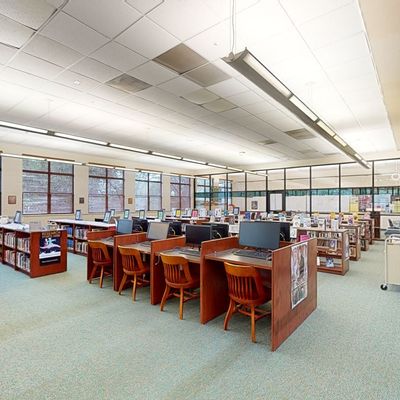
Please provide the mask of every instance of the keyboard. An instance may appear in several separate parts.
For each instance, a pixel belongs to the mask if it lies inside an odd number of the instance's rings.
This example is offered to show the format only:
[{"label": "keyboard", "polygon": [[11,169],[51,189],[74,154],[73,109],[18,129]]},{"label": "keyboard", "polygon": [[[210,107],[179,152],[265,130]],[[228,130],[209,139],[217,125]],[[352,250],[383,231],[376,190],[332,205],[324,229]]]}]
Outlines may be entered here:
[{"label": "keyboard", "polygon": [[262,251],[250,250],[238,250],[233,252],[233,254],[239,256],[254,258],[266,260],[270,258],[271,254],[271,252],[270,251],[260,252]]},{"label": "keyboard", "polygon": [[200,250],[196,249],[183,249],[179,250],[179,252],[180,254],[196,256],[200,256]]}]

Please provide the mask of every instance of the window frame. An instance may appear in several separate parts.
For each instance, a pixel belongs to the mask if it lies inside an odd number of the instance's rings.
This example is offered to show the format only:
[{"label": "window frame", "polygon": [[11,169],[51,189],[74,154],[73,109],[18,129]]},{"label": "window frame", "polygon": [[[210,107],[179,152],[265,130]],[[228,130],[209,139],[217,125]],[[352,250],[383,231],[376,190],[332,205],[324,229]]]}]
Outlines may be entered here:
[{"label": "window frame", "polygon": [[[179,175],[180,176],[170,177],[173,178],[179,178],[179,182],[172,182],[172,179],[170,179],[170,204],[172,204],[172,198],[176,199],[177,198],[179,199],[178,204],[179,202],[179,207],[176,208],[178,209],[191,208],[191,180],[190,178]],[[176,196],[172,196],[171,191],[171,184],[179,186],[179,194]],[[187,186],[188,187],[188,191],[189,195],[187,196],[183,196],[182,193],[182,188]],[[189,200],[188,203],[188,207],[183,207],[182,202],[182,198],[186,198]],[[182,182],[182,178],[187,179],[188,179],[188,183],[186,183]]]},{"label": "window frame", "polygon": [[[139,172],[142,174],[146,174],[147,178],[148,179],[138,178],[138,173],[135,174],[135,211],[141,210],[136,206],[136,199],[139,198],[146,198],[146,211],[157,211],[162,208],[163,181],[163,177],[161,173],[160,173]],[[144,195],[137,195],[136,190],[136,183],[139,182],[143,182],[147,183],[147,195],[143,196]],[[160,194],[156,196],[154,195],[150,195],[150,183],[159,183],[160,185]],[[155,209],[151,209],[150,206],[151,202],[151,198],[159,198],[160,200],[160,208]],[[160,180],[152,180],[150,179],[150,175],[158,175]]]}]

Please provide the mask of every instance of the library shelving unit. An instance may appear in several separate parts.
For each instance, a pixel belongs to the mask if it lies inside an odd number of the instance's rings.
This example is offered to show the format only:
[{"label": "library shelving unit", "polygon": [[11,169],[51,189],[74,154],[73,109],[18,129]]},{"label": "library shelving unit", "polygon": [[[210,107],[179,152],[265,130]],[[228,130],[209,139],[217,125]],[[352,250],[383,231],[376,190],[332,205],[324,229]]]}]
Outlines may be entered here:
[{"label": "library shelving unit", "polygon": [[310,238],[317,238],[317,254],[319,261],[317,264],[317,270],[321,272],[325,272],[334,274],[345,275],[349,269],[349,261],[350,257],[349,244],[349,233],[348,229],[335,229],[337,230],[316,228],[297,227],[297,240],[304,239],[300,236],[306,236]]},{"label": "library shelving unit", "polygon": [[344,223],[340,225],[341,230],[342,229],[346,229],[350,232],[348,232],[349,240],[349,250],[350,260],[354,261],[358,261],[360,259],[361,255],[361,225],[359,224],[348,224]]},{"label": "library shelving unit", "polygon": [[357,222],[359,222],[361,226],[361,250],[365,251],[369,250],[369,245],[373,243],[373,238],[374,220],[368,219],[361,219]]},{"label": "library shelving unit", "polygon": [[72,253],[87,256],[87,250],[88,246],[87,239],[87,234],[89,231],[104,230],[111,229],[115,228],[115,224],[109,224],[101,222],[69,219],[51,219],[50,222],[57,223],[60,229],[66,230],[67,234],[67,250]]},{"label": "library shelving unit", "polygon": [[371,213],[371,217],[373,221],[374,224],[373,237],[374,240],[382,240],[381,237],[381,213],[378,211],[374,211],[372,212]]},{"label": "library shelving unit", "polygon": [[0,236],[1,262],[17,271],[22,272],[33,278],[67,271],[67,235],[65,231],[59,229],[53,230],[47,230],[29,231],[29,228],[18,224],[5,224],[0,226]]}]

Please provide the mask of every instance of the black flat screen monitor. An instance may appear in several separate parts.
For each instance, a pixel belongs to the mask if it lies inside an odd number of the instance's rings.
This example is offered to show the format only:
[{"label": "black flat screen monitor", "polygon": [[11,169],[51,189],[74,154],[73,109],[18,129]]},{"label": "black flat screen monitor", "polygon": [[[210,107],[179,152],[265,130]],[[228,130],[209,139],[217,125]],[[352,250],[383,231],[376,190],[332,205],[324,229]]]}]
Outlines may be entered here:
[{"label": "black flat screen monitor", "polygon": [[110,223],[111,216],[111,212],[110,211],[106,211],[103,218],[103,222],[108,224],[109,223]]},{"label": "black flat screen monitor", "polygon": [[115,215],[116,210],[114,208],[109,210],[110,212],[111,217],[114,217]]},{"label": "black flat screen monitor", "polygon": [[166,239],[168,235],[169,225],[169,223],[161,222],[151,222],[148,229],[147,234],[147,239],[150,240],[155,240]]},{"label": "black flat screen monitor", "polygon": [[139,210],[139,219],[144,219],[145,217],[145,210]]},{"label": "black flat screen monitor", "polygon": [[124,209],[124,211],[123,218],[126,219],[130,219],[130,209]]},{"label": "black flat screen monitor", "polygon": [[239,228],[239,245],[247,247],[252,247],[258,249],[263,249],[274,250],[279,248],[280,236],[280,222],[263,221],[255,222],[245,221],[241,221]]},{"label": "black flat screen monitor", "polygon": [[283,241],[287,241],[289,242],[291,238],[290,237],[290,231],[291,223],[289,222],[280,222],[280,239]]},{"label": "black flat screen monitor", "polygon": [[133,220],[133,227],[132,232],[147,232],[148,228],[148,221],[145,219],[140,219],[136,218],[134,219]]},{"label": "black flat screen monitor", "polygon": [[229,236],[229,224],[221,223],[208,223],[203,225],[210,225],[212,229],[212,235],[213,239],[225,238]]},{"label": "black flat screen monitor", "polygon": [[76,210],[75,213],[75,220],[81,220],[81,210],[79,209],[80,210]]},{"label": "black flat screen monitor", "polygon": [[157,219],[160,219],[162,221],[164,218],[164,210],[158,210],[157,215]]},{"label": "black flat screen monitor", "polygon": [[238,216],[240,212],[240,208],[238,207],[234,207],[233,210],[233,214],[234,216]]},{"label": "black flat screen monitor", "polygon": [[182,235],[182,223],[179,221],[174,221],[170,223],[169,232],[170,236],[171,235],[179,236]]},{"label": "black flat screen monitor", "polygon": [[21,211],[16,211],[14,218],[14,223],[19,224],[23,223],[22,222],[22,215]]},{"label": "black flat screen monitor", "polygon": [[212,229],[211,225],[195,225],[187,224],[185,229],[186,243],[192,245],[200,245],[204,241],[210,240],[213,238],[212,235]]},{"label": "black flat screen monitor", "polygon": [[131,219],[119,219],[117,222],[117,234],[131,234],[133,229],[133,220]]}]

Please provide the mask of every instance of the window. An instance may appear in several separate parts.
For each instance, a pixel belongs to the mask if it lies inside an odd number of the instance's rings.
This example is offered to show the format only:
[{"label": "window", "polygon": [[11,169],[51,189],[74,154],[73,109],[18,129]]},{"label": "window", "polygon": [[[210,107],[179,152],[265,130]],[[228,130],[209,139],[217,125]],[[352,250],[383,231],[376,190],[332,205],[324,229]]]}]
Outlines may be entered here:
[{"label": "window", "polygon": [[74,174],[73,165],[63,163],[29,159],[23,159],[23,192],[22,197],[24,214],[43,214],[66,213],[73,213],[73,180]]},{"label": "window", "polygon": [[89,167],[89,196],[88,198],[89,212],[94,213],[102,213],[110,209],[114,209],[121,212],[124,208],[124,172],[121,170],[112,169],[100,167]]},{"label": "window", "polygon": [[162,181],[161,174],[157,174],[141,172],[137,172],[135,180],[135,206],[136,210],[160,210],[162,207]]},{"label": "window", "polygon": [[210,206],[210,179],[201,177],[200,178],[196,178],[195,183],[195,208],[209,208]]},{"label": "window", "polygon": [[190,178],[178,176],[172,176],[170,182],[170,208],[183,209],[192,207],[190,205],[191,201],[190,196]]}]

